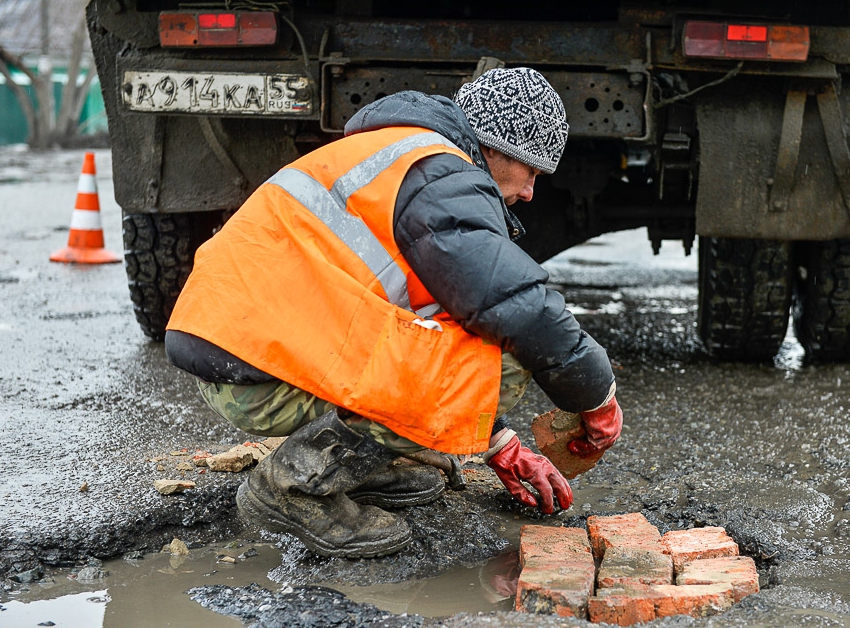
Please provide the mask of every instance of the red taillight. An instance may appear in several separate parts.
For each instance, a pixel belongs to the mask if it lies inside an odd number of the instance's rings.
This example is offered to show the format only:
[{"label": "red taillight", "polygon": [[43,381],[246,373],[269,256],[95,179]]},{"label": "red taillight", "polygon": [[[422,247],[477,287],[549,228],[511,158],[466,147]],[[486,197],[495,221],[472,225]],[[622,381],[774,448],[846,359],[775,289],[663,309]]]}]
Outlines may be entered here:
[{"label": "red taillight", "polygon": [[748,25],[739,25],[731,24],[727,26],[727,40],[732,41],[741,41],[766,42],[768,29],[766,26]]},{"label": "red taillight", "polygon": [[685,56],[696,57],[736,59],[748,59],[772,61],[806,61],[810,42],[808,26],[738,24],[692,21],[685,24],[683,47]]},{"label": "red taillight", "polygon": [[198,14],[198,24],[201,29],[236,29],[236,13],[216,13],[214,14]]},{"label": "red taillight", "polygon": [[270,11],[244,12],[231,12],[205,13],[183,12],[161,13],[159,17],[160,44],[164,47],[183,47],[206,46],[211,47],[234,46],[253,46],[272,45],[276,42],[277,30],[277,21],[275,13]]}]

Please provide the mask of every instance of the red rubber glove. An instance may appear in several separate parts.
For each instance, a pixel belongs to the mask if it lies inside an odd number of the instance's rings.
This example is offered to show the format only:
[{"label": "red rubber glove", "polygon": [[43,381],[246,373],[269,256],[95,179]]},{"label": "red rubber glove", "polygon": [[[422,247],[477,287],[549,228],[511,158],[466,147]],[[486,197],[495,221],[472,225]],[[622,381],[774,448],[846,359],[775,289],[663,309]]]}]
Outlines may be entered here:
[{"label": "red rubber glove", "polygon": [[[488,452],[485,458],[488,465],[492,468],[511,495],[523,504],[530,507],[539,506],[544,515],[554,513],[554,501],[556,497],[560,508],[565,509],[569,508],[573,500],[572,492],[567,481],[554,465],[546,457],[534,453],[522,445],[515,433],[509,430],[510,438],[506,444],[494,453]],[[540,503],[528,489],[521,482],[526,481],[536,489],[540,498]]]},{"label": "red rubber glove", "polygon": [[622,429],[623,419],[622,411],[613,395],[608,402],[593,410],[579,413],[587,435],[569,442],[567,446],[570,451],[576,455],[583,458],[603,451],[611,447],[619,437]]}]

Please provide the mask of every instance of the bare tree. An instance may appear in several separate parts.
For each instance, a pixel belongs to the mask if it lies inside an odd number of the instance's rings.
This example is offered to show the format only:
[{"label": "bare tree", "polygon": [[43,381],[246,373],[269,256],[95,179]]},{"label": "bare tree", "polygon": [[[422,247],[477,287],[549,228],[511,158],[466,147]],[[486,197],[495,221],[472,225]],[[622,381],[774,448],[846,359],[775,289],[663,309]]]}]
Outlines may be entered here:
[{"label": "bare tree", "polygon": [[[79,118],[95,73],[93,63],[89,62],[89,69],[81,83],[78,85],[81,72],[87,33],[84,19],[81,18],[74,32],[67,70],[67,81],[63,88],[58,114],[54,114],[53,97],[53,74],[51,64],[43,64],[38,72],[30,69],[22,57],[12,53],[0,44],[0,70],[12,92],[15,96],[25,116],[29,131],[27,142],[30,147],[40,149],[63,143],[77,133]],[[14,82],[11,71],[12,68],[26,75],[32,84],[32,96],[21,86]]]}]

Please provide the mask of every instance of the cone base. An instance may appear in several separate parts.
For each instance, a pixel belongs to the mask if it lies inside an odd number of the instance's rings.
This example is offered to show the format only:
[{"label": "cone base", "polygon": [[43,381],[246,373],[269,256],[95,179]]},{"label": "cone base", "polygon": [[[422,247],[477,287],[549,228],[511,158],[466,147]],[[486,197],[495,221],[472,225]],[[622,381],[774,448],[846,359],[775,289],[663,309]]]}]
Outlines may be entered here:
[{"label": "cone base", "polygon": [[116,263],[121,261],[121,258],[115,254],[103,248],[92,249],[84,248],[66,247],[51,254],[50,261],[56,262],[90,264]]}]

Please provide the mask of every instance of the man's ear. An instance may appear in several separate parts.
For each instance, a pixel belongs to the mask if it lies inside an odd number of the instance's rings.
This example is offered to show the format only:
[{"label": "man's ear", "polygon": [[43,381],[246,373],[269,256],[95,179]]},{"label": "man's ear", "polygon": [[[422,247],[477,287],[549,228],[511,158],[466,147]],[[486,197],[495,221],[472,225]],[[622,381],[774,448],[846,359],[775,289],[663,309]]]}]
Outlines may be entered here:
[{"label": "man's ear", "polygon": [[502,160],[506,158],[506,155],[494,148],[481,145],[482,153],[488,166],[491,170]]},{"label": "man's ear", "polygon": [[490,147],[486,146],[482,144],[481,147],[483,156],[489,160],[493,159],[494,156],[498,151]]}]

